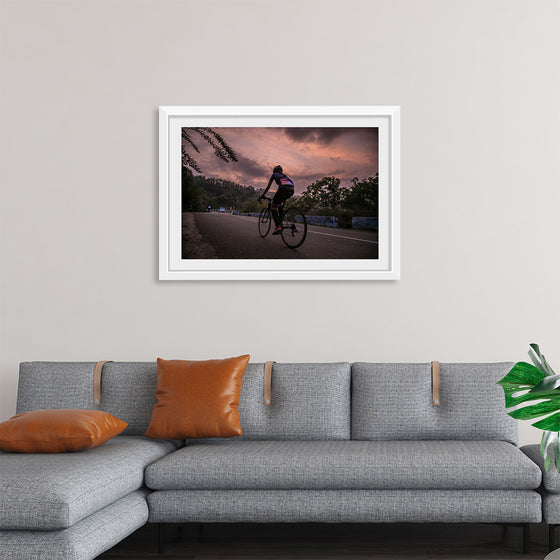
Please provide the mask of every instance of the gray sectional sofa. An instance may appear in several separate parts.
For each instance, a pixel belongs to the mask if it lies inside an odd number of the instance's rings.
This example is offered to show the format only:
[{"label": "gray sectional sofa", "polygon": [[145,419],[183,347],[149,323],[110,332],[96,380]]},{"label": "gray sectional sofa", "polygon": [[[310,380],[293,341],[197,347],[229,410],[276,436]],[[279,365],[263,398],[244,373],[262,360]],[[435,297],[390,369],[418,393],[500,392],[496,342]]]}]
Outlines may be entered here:
[{"label": "gray sectional sofa", "polygon": [[115,362],[104,365],[100,406],[93,406],[93,363],[29,362],[20,365],[17,412],[51,408],[97,408],[110,412],[129,424],[124,433],[98,448],[83,452],[53,455],[0,453],[0,558],[80,560],[94,558],[146,523],[221,522],[464,522],[526,525],[541,522],[541,468],[517,447],[517,424],[504,411],[503,391],[496,383],[513,364],[441,364],[440,406],[433,406],[431,364],[274,364],[272,376],[272,404],[263,406],[263,364],[249,364],[243,379],[239,409],[243,435],[237,439],[215,440],[159,441],[143,437],[155,402],[156,364]]}]

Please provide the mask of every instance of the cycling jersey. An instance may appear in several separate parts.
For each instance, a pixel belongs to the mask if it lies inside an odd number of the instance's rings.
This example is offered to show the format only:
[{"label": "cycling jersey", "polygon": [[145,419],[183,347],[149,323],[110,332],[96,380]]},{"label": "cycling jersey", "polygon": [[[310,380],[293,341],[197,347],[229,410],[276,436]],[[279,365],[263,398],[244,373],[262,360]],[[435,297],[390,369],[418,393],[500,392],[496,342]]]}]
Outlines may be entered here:
[{"label": "cycling jersey", "polygon": [[289,187],[294,188],[294,184],[292,180],[286,175],[282,173],[276,172],[272,173],[272,177],[279,187],[280,186],[285,186]]}]

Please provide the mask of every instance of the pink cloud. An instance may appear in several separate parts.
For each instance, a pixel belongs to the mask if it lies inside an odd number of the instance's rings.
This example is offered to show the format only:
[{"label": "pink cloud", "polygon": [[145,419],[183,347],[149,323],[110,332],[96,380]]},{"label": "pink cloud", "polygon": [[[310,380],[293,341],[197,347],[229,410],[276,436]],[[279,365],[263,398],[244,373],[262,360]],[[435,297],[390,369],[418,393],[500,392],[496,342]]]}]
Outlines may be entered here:
[{"label": "pink cloud", "polygon": [[224,163],[214,155],[212,148],[201,139],[198,143],[200,154],[194,154],[204,174],[209,177],[217,177],[256,187],[265,187],[275,165],[281,165],[296,184],[296,193],[301,193],[312,182],[325,176],[333,175],[341,179],[343,185],[348,186],[353,177],[361,178],[373,176],[378,172],[378,128],[270,128],[249,127],[245,128],[214,128],[238,154],[239,162]]}]

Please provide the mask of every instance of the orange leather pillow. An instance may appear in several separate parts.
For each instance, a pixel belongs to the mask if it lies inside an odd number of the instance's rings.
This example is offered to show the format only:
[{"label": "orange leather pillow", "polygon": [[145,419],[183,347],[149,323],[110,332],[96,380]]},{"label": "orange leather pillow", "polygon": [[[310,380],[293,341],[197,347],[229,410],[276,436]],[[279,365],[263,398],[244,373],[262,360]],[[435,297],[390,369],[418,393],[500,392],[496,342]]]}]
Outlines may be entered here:
[{"label": "orange leather pillow", "polygon": [[242,377],[251,356],[244,355],[239,357],[217,360],[200,361],[166,360],[157,358],[157,378],[156,397],[158,402],[154,405],[149,425],[145,435],[152,438],[171,439],[217,437],[230,437],[242,435],[238,411]]},{"label": "orange leather pillow", "polygon": [[4,422],[0,423],[0,450],[8,452],[35,453],[60,453],[90,449],[101,445],[124,430],[128,424],[109,413],[96,410],[69,409],[31,411],[19,414]]}]

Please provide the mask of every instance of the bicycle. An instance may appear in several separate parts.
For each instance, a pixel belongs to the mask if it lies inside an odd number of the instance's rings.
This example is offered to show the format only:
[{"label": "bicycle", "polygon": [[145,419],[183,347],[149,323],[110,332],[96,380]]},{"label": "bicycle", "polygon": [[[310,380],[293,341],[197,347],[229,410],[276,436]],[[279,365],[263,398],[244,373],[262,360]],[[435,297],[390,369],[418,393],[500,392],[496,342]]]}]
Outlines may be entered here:
[{"label": "bicycle", "polygon": [[[286,246],[292,249],[300,247],[303,243],[306,237],[307,231],[307,224],[304,213],[300,209],[293,205],[284,210],[283,202],[278,208],[281,227],[281,237]],[[264,238],[269,234],[273,219],[271,211],[272,198],[264,196],[263,199],[268,201],[267,207],[262,210],[259,216],[258,223],[258,230],[261,237]]]}]

